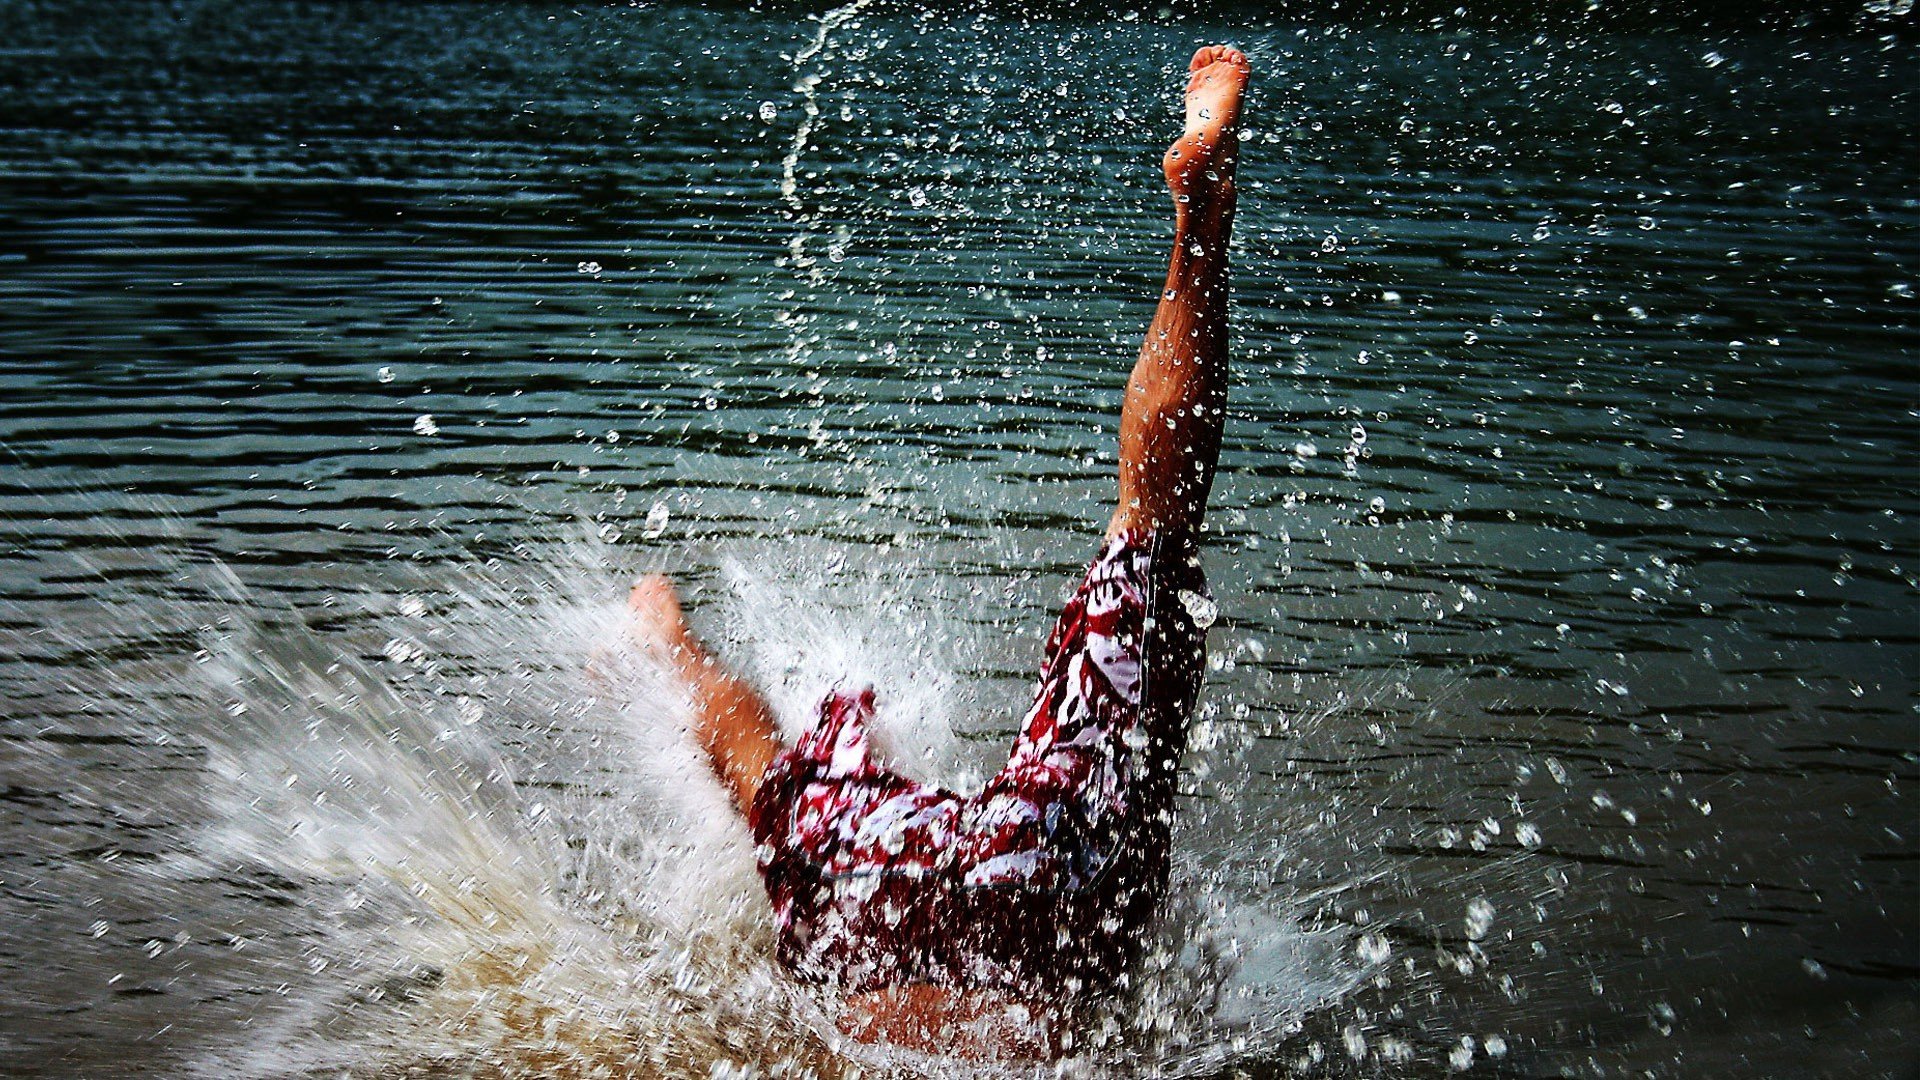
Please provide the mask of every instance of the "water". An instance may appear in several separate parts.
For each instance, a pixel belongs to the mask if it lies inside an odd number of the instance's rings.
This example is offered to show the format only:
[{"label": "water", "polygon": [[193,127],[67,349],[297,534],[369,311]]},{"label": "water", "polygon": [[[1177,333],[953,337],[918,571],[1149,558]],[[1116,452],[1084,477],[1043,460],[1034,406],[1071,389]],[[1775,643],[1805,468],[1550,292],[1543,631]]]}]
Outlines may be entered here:
[{"label": "water", "polygon": [[896,756],[919,774],[964,784],[994,767],[1052,611],[1088,554],[1110,493],[1117,394],[1160,281],[1168,208],[1152,163],[1178,121],[1170,91],[1195,43],[1234,39],[1257,61],[1236,253],[1236,387],[1211,532],[1215,662],[1188,765],[1173,906],[1140,993],[1074,1068],[1084,1075],[1907,1075],[1920,1014],[1920,889],[1915,872],[1915,290],[1920,284],[1911,45],[1868,15],[1854,33],[1364,27],[1262,22],[1046,21],[875,8],[836,16],[651,8],[247,4],[0,8],[0,626],[0,1071],[10,1075],[726,1075],[1018,1073],[837,1046],[818,1006],[774,969],[744,840],[677,734],[681,705],[618,645],[619,597],[635,572],[666,567],[690,584],[695,617],[797,719],[834,680],[876,680]]}]

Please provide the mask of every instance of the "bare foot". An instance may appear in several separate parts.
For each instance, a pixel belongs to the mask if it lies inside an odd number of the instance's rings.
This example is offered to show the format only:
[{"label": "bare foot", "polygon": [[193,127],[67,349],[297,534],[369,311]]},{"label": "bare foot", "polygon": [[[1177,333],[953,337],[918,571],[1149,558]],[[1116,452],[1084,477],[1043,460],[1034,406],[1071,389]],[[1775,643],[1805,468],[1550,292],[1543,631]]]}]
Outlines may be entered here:
[{"label": "bare foot", "polygon": [[652,574],[638,581],[629,595],[630,616],[625,633],[641,651],[667,664],[682,682],[693,711],[693,729],[715,773],[743,814],[751,812],[754,796],[769,767],[782,748],[772,710],[752,686],[726,669],[707,649],[688,626],[673,582],[663,574]]},{"label": "bare foot", "polygon": [[1191,76],[1186,91],[1186,124],[1184,134],[1169,148],[1162,163],[1177,204],[1177,216],[1183,221],[1193,212],[1209,218],[1231,213],[1233,202],[1233,175],[1238,146],[1238,119],[1251,68],[1245,55],[1231,46],[1208,46],[1197,51],[1190,65]]},{"label": "bare foot", "polygon": [[686,622],[675,587],[670,579],[663,574],[650,574],[636,583],[629,595],[628,605],[632,613],[625,632],[643,650],[665,659],[683,661],[699,653],[699,647]]}]

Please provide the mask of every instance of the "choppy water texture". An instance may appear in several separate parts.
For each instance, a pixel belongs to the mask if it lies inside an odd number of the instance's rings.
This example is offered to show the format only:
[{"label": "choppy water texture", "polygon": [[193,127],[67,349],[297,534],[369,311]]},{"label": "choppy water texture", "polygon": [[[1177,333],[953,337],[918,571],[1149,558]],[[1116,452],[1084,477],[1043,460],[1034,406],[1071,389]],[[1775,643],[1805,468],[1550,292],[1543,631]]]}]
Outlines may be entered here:
[{"label": "choppy water texture", "polygon": [[994,766],[1053,610],[1088,554],[1110,495],[1118,391],[1159,285],[1169,208],[1153,163],[1178,122],[1172,92],[1196,43],[1236,40],[1257,62],[1237,244],[1235,390],[1208,560],[1222,615],[1186,780],[1175,901],[1136,1002],[1110,1016],[1077,1069],[1087,1075],[1905,1076],[1920,1013],[1920,882],[1916,882],[1916,289],[1920,287],[1913,46],[1866,33],[1339,28],[1289,23],[1048,22],[879,8],[832,18],[668,7],[242,4],[0,6],[0,1072],[17,1077],[363,1075],[968,1075],[972,1066],[853,1053],[773,965],[745,842],[684,742],[674,695],[616,646],[622,589],[637,570],[668,567],[690,583],[696,619],[798,719],[834,680],[875,679],[905,766],[961,784]]}]

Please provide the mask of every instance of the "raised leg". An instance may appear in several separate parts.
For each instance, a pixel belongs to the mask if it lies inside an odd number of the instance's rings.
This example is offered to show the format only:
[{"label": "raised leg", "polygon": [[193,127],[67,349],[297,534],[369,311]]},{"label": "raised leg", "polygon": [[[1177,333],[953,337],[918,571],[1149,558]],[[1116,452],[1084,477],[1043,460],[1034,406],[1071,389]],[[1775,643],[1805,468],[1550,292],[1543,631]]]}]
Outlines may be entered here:
[{"label": "raised leg", "polygon": [[[1102,554],[1056,628],[1045,676],[1006,767],[973,797],[922,787],[867,761],[861,732],[870,696],[849,712],[838,695],[760,793],[754,828],[761,869],[779,921],[778,953],[793,971],[848,990],[842,1028],[854,1037],[967,1056],[1051,1056],[1065,1047],[1074,987],[1096,998],[1114,991],[1165,888],[1174,773],[1202,668],[1204,629],[1187,613],[1154,618],[1154,552],[1137,543],[1114,542]],[[1165,291],[1128,387],[1122,423],[1121,499],[1111,530],[1153,529],[1190,544],[1198,530],[1218,455],[1226,372],[1226,244],[1231,226],[1238,114],[1249,72],[1245,56],[1228,47],[1202,49],[1190,67],[1186,129],[1163,162],[1176,204],[1176,238]],[[764,702],[711,658],[687,630],[669,582],[655,577],[634,590],[637,636],[666,650],[693,686],[703,740],[719,773],[746,809],[779,747]],[[843,874],[858,874],[860,889],[835,887]]]},{"label": "raised leg", "polygon": [[709,756],[715,772],[744,814],[748,811],[764,773],[782,748],[773,714],[763,698],[752,687],[721,664],[689,629],[671,580],[657,573],[641,580],[630,593],[629,604],[634,616],[629,630],[641,646],[672,666],[682,678],[695,710],[696,735]]},{"label": "raised leg", "polygon": [[1235,201],[1234,176],[1238,145],[1238,118],[1250,69],[1244,54],[1228,46],[1209,46],[1194,55],[1186,93],[1186,130],[1164,155],[1163,167],[1175,201],[1175,236],[1166,284],[1126,391],[1120,433],[1119,503],[1108,533],[1149,527],[1180,543],[1191,544],[1200,526],[1218,457],[1227,377],[1228,247]]}]

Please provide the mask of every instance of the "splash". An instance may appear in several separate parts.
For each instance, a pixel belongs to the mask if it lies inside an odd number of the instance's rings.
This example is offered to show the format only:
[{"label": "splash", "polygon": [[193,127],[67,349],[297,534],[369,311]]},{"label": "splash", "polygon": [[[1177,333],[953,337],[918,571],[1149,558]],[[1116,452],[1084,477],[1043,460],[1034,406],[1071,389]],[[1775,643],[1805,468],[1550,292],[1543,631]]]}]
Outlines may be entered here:
[{"label": "splash", "polygon": [[[234,995],[265,995],[244,1023],[212,1030],[187,1070],[192,1075],[266,1077],[309,1074],[552,1077],[1190,1075],[1256,1056],[1280,1042],[1303,1013],[1346,992],[1363,975],[1339,935],[1299,930],[1294,915],[1232,900],[1218,876],[1183,863],[1167,918],[1136,974],[1135,993],[1092,1023],[1081,1058],[1044,1067],[924,1057],[845,1041],[813,992],[788,980],[772,959],[770,923],[744,830],[687,736],[688,706],[665,675],[623,640],[627,549],[586,538],[502,560],[476,560],[423,577],[344,594],[325,622],[277,607],[217,567],[199,574],[199,605],[170,621],[195,627],[198,651],[133,673],[100,670],[86,691],[93,701],[213,703],[218,723],[158,722],[205,747],[205,808],[186,848],[142,871],[178,890],[190,882],[269,882],[275,903],[245,905],[225,980]],[[765,688],[788,726],[803,723],[823,688],[858,681],[882,686],[884,750],[900,768],[964,787],[995,766],[996,747],[958,737],[953,720],[1001,703],[976,697],[963,671],[989,649],[956,616],[966,599],[930,571],[881,558],[849,563],[806,540],[727,554],[688,584],[696,621]],[[141,618],[169,622],[151,597]]]},{"label": "splash", "polygon": [[874,0],[852,0],[817,17],[817,30],[812,40],[792,57],[796,76],[794,90],[801,95],[802,118],[795,130],[782,161],[781,196],[797,226],[794,236],[788,241],[790,266],[797,271],[809,271],[808,280],[817,285],[820,281],[815,259],[805,252],[807,241],[824,216],[817,210],[810,211],[801,197],[799,183],[800,161],[814,135],[822,114],[818,99],[818,87],[824,77],[822,73],[809,71],[810,66],[831,56],[832,34],[856,21],[861,12],[871,5]]},{"label": "splash", "polygon": [[296,947],[309,976],[245,1043],[212,1048],[195,1065],[199,1075],[281,1076],[325,1067],[369,1075],[418,1072],[495,1076],[709,1075],[735,1064],[792,1076],[841,1076],[811,1004],[773,972],[744,838],[682,738],[686,707],[659,673],[619,646],[620,608],[571,594],[587,577],[476,565],[450,588],[405,590],[358,635],[339,637],[294,620],[273,631],[246,622],[213,635],[189,677],[222,700],[233,723],[210,738],[211,812],[189,864],[268,869],[299,886],[302,909],[274,929],[263,949]]}]

